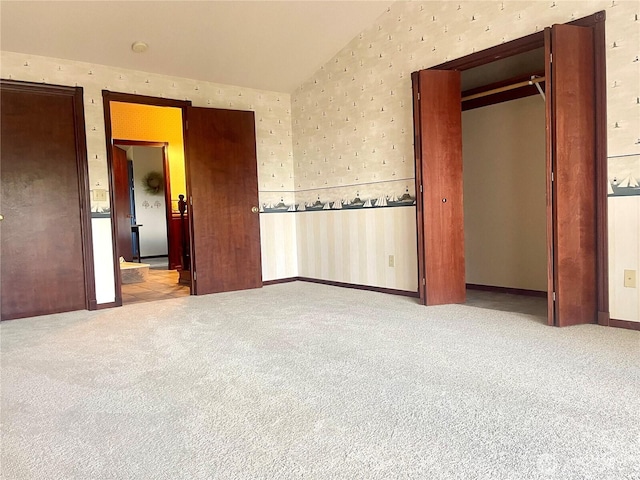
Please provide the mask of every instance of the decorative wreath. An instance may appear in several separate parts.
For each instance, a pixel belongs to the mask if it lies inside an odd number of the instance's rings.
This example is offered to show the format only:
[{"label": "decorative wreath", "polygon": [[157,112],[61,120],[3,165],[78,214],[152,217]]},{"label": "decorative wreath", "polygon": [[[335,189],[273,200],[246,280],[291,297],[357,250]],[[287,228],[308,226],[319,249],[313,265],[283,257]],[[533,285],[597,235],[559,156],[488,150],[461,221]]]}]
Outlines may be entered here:
[{"label": "decorative wreath", "polygon": [[151,195],[156,195],[160,194],[163,190],[164,185],[164,181],[162,173],[155,171],[151,171],[145,175],[142,181],[144,186],[145,192]]}]

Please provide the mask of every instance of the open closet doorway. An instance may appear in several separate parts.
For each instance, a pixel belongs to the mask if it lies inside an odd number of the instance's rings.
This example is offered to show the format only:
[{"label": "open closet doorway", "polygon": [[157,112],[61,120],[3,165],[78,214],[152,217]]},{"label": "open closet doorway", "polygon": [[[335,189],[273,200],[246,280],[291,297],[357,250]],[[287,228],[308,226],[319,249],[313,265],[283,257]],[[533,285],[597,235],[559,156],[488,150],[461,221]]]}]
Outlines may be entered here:
[{"label": "open closet doorway", "polygon": [[[417,205],[419,292],[422,303],[429,305],[466,302],[464,194],[463,169],[462,97],[461,72],[490,64],[498,60],[544,49],[545,138],[545,209],[546,231],[547,323],[562,326],[584,323],[608,324],[606,208],[606,128],[604,11],[563,25],[555,25],[537,33],[413,74],[416,176],[419,193]],[[511,77],[503,87],[484,85],[486,95],[502,96],[506,101],[520,86]],[[528,72],[529,78],[523,85],[537,91],[543,78],[530,79],[533,72]]]},{"label": "open closet doorway", "polygon": [[462,123],[464,234],[466,290],[466,305],[529,314],[547,323],[547,286],[546,203],[545,160],[546,156],[544,72],[544,48],[539,48],[463,71],[461,75],[462,103]]}]

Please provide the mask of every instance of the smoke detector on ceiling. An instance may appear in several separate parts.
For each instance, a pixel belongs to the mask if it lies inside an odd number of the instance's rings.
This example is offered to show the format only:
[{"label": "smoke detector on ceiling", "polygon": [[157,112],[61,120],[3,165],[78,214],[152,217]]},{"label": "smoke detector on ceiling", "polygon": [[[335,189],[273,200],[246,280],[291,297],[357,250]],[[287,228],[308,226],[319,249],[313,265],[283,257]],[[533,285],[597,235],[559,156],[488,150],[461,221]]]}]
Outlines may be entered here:
[{"label": "smoke detector on ceiling", "polygon": [[140,41],[137,41],[132,44],[131,48],[133,52],[138,53],[142,53],[148,50],[148,44],[144,42]]}]

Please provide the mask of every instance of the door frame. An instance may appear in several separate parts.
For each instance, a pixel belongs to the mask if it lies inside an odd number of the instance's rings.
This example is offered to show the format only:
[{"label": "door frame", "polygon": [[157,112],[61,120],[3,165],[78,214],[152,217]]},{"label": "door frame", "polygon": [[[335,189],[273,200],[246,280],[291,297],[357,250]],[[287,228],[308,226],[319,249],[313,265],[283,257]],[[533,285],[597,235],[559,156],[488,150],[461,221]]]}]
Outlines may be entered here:
[{"label": "door frame", "polygon": [[113,146],[131,146],[157,148],[162,148],[163,164],[163,174],[165,206],[165,215],[168,252],[170,252],[170,233],[169,231],[172,211],[171,208],[170,182],[169,171],[168,148],[168,142],[158,142],[135,140],[113,139]]},{"label": "door frame", "polygon": [[84,273],[85,307],[88,311],[97,309],[92,232],[91,208],[85,124],[83,88],[78,86],[74,87],[3,79],[0,79],[0,83],[3,89],[33,94],[39,94],[69,96],[73,98],[73,111],[75,130],[75,140],[76,162],[78,177],[78,184],[80,215],[80,230]]},{"label": "door frame", "polygon": [[[597,322],[601,325],[609,325],[610,318],[609,309],[608,271],[607,173],[606,63],[605,11],[600,11],[595,14],[566,23],[570,25],[593,28],[594,44],[594,79],[595,99],[594,103],[595,123],[595,143],[596,227],[596,268],[597,290]],[[535,33],[431,67],[427,70],[455,70],[462,71],[493,62],[493,61],[545,47],[545,36],[544,29],[539,29]],[[424,276],[425,255],[423,241],[423,226],[422,211],[418,201],[417,213],[418,245],[418,290],[422,301],[425,297],[425,287],[422,280]],[[416,162],[416,187],[421,184],[421,158],[418,154],[419,145],[418,130],[415,134]],[[417,99],[417,71],[412,76],[414,88],[414,106]],[[414,126],[417,113],[414,108]]]},{"label": "door frame", "polygon": [[[122,285],[117,254],[118,250],[117,245],[117,237],[115,229],[115,201],[113,185],[113,161],[111,148],[115,141],[112,134],[111,115],[110,102],[119,102],[164,107],[180,108],[182,112],[182,127],[184,132],[185,128],[186,114],[186,108],[192,105],[191,100],[178,100],[133,94],[114,92],[107,90],[102,91],[103,100],[106,143],[108,176],[109,186],[109,200],[112,211],[111,216],[112,247],[113,257],[113,268],[115,284],[115,299],[114,306],[122,306]],[[190,284],[190,293],[193,294],[193,283]],[[165,189],[165,199],[169,192]],[[167,207],[170,212],[170,202]],[[165,171],[165,179],[168,178]],[[188,194],[188,184],[187,186],[187,196]],[[191,222],[190,215],[188,221]],[[169,227],[167,222],[167,232]]]}]

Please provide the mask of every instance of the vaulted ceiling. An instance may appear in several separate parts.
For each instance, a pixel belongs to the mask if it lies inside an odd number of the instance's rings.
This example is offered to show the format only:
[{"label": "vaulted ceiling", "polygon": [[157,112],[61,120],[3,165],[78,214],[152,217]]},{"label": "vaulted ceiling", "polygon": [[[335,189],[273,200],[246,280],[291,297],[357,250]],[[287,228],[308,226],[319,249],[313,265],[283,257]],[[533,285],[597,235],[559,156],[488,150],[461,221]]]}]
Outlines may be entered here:
[{"label": "vaulted ceiling", "polygon": [[[2,1],[0,5],[0,46],[2,50],[61,58],[272,91],[290,92],[307,79],[361,31],[373,24],[392,2],[388,1]],[[142,41],[150,45],[146,53],[134,53],[130,47],[137,41]]]}]

